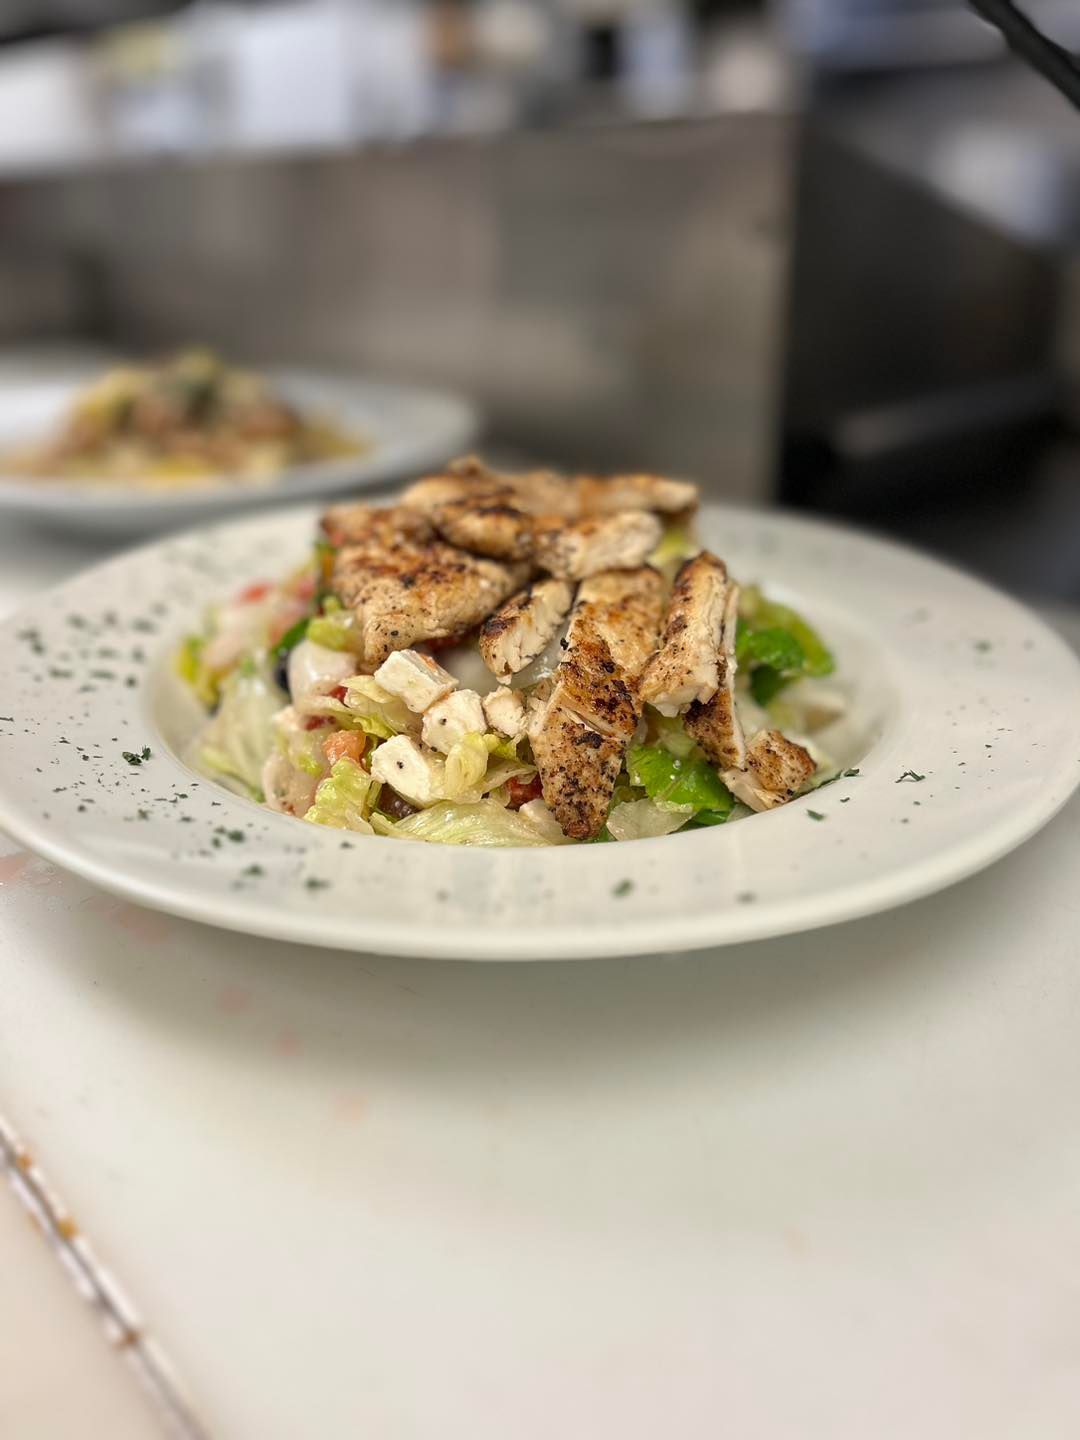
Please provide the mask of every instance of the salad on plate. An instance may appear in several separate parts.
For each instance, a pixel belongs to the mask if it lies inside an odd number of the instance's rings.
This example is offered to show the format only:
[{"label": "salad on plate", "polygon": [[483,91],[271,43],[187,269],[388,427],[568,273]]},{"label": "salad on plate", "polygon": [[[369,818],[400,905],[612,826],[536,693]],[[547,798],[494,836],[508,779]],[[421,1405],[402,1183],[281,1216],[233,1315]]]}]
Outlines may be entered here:
[{"label": "salad on plate", "polygon": [[415,483],[391,506],[337,505],[325,512],[309,563],[280,580],[252,584],[208,614],[204,628],[183,641],[176,668],[208,713],[185,758],[200,772],[274,810],[312,823],[373,835],[446,844],[507,847],[632,840],[725,823],[777,807],[831,778],[835,769],[815,738],[844,712],[844,696],[826,681],[835,665],[825,642],[802,615],[729,575],[723,560],[693,540],[697,490],[691,483],[645,474],[567,477],[547,470],[508,475],[470,457]]}]

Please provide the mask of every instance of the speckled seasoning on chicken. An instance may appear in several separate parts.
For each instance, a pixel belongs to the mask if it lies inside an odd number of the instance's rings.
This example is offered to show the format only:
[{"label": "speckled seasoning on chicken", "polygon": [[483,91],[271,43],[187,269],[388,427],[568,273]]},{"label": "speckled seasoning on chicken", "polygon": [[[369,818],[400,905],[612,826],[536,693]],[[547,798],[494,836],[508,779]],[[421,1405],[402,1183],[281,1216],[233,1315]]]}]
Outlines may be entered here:
[{"label": "speckled seasoning on chicken", "polygon": [[[832,666],[826,648],[800,616],[786,630],[759,617],[794,614],[731,580],[723,560],[694,543],[691,520],[698,494],[690,483],[646,474],[565,477],[549,470],[503,473],[471,456],[417,482],[393,505],[337,504],[324,512],[312,564],[281,582],[251,585],[209,614],[205,630],[186,639],[177,666],[209,712],[189,758],[202,772],[276,810],[316,824],[392,838],[485,846],[532,846],[653,837],[727,822],[786,803],[830,776],[830,764],[811,732],[820,717],[827,728],[844,709],[839,691],[823,706],[821,677]],[[803,674],[813,673],[813,702],[800,699]]]}]

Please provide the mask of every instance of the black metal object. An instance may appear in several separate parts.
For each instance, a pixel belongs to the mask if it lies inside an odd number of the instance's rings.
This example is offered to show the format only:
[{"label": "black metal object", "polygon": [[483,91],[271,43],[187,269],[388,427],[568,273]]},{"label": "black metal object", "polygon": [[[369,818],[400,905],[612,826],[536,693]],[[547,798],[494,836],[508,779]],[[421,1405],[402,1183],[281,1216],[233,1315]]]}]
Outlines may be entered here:
[{"label": "black metal object", "polygon": [[1008,46],[1052,84],[1076,107],[1080,110],[1080,64],[1072,54],[1040,31],[1026,15],[1021,12],[1011,0],[969,0],[970,6],[980,17],[1000,31]]}]

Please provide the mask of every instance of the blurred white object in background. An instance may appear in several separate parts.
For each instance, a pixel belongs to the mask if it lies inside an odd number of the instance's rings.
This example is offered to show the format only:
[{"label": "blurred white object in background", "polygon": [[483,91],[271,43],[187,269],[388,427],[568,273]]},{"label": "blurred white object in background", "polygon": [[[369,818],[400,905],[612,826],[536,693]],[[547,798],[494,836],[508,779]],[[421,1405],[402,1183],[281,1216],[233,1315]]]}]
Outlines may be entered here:
[{"label": "blurred white object in background", "polygon": [[0,50],[0,168],[9,171],[59,167],[88,162],[97,157],[102,144],[94,107],[91,81],[83,61],[83,47],[70,42],[53,40]]},{"label": "blurred white object in background", "polygon": [[349,5],[346,0],[293,0],[289,3],[254,10],[232,6],[214,7],[214,33],[222,80],[219,142],[227,149],[300,148],[343,145],[351,138],[353,113],[349,45]]}]

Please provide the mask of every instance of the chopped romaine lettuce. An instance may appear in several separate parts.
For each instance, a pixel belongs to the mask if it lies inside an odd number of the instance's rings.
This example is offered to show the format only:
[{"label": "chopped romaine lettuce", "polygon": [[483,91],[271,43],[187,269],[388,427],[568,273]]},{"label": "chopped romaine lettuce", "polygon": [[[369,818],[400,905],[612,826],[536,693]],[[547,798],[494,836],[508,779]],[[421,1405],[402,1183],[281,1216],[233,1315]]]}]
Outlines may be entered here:
[{"label": "chopped romaine lettuce", "polygon": [[806,656],[797,638],[788,630],[778,627],[752,628],[740,621],[738,628],[736,655],[739,665],[764,665],[781,672],[802,673],[806,664]]},{"label": "chopped romaine lettuce", "polygon": [[799,613],[790,607],[766,598],[757,586],[747,586],[742,589],[740,599],[740,614],[753,630],[780,629],[788,632],[798,643],[804,655],[804,663],[800,672],[813,676],[829,675],[835,669],[833,657],[819,635]]},{"label": "chopped romaine lettuce", "polygon": [[352,651],[356,649],[360,638],[355,626],[352,612],[335,610],[313,617],[308,625],[307,636],[311,641],[328,649],[340,652]]},{"label": "chopped romaine lettuce", "polygon": [[684,561],[699,553],[701,546],[694,539],[688,527],[684,523],[674,522],[667,525],[656,547],[650,556],[648,563],[654,567],[670,575]]},{"label": "chopped romaine lettuce", "polygon": [[220,676],[207,665],[204,656],[206,638],[202,635],[194,634],[187,636],[176,656],[175,664],[176,672],[193,691],[200,702],[209,709],[216,705],[220,697]]},{"label": "chopped romaine lettuce", "polygon": [[672,833],[686,823],[694,813],[693,807],[689,805],[662,804],[651,798],[645,798],[614,805],[608,817],[606,828],[611,838],[618,841],[652,838]]},{"label": "chopped romaine lettuce", "polygon": [[630,784],[645,790],[646,796],[661,806],[689,807],[689,812],[709,810],[719,813],[728,813],[734,802],[731,793],[721,780],[713,767],[705,760],[675,756],[661,746],[637,746],[628,751],[626,766]]},{"label": "chopped romaine lettuce", "polygon": [[310,617],[303,617],[286,630],[274,647],[278,660],[285,660],[291,651],[305,638],[310,621]]},{"label": "chopped romaine lettuce", "polygon": [[326,826],[373,833],[369,818],[376,802],[381,787],[361,765],[348,758],[342,758],[334,764],[329,776],[322,781],[316,790],[314,802],[304,817],[308,821]]},{"label": "chopped romaine lettuce", "polygon": [[443,798],[447,800],[462,800],[476,798],[470,792],[476,791],[485,777],[488,765],[489,753],[483,733],[471,732],[466,734],[452,746],[446,757],[442,785]]},{"label": "chopped romaine lettuce", "polygon": [[767,707],[788,682],[789,678],[769,665],[757,666],[751,673],[750,680],[751,693],[755,702],[760,706]]},{"label": "chopped romaine lettuce", "polygon": [[491,799],[467,803],[443,801],[396,822],[391,821],[376,813],[371,820],[378,834],[433,843],[504,848],[524,846],[537,847],[557,843],[533,823]]},{"label": "chopped romaine lettuce", "polygon": [[355,718],[359,728],[378,738],[388,739],[397,734],[417,731],[418,719],[399,698],[393,695],[371,676],[358,675],[344,681],[347,692],[344,709]]},{"label": "chopped romaine lettuce", "polygon": [[287,699],[269,678],[265,668],[253,665],[236,668],[222,683],[220,707],[194,741],[193,758],[199,768],[257,799],[262,800],[261,774],[263,766],[274,745],[275,736],[274,719]]},{"label": "chopped romaine lettuce", "polygon": [[463,802],[474,802],[499,789],[511,779],[535,774],[535,765],[516,756],[513,743],[491,732],[483,733],[472,732],[466,735],[452,747],[446,758],[440,783],[441,799]]},{"label": "chopped romaine lettuce", "polygon": [[696,748],[696,742],[686,731],[681,716],[667,717],[650,708],[648,712],[648,725],[657,745],[661,746],[671,754],[684,759],[690,756]]}]

